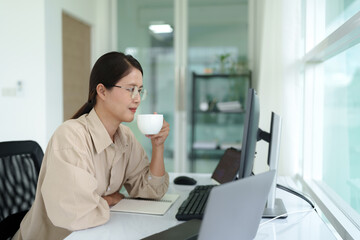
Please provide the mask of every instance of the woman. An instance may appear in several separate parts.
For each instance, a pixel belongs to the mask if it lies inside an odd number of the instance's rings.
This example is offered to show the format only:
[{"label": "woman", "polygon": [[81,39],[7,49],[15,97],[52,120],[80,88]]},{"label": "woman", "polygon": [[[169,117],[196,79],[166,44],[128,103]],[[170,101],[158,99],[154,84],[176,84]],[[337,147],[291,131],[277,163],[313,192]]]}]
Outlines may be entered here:
[{"label": "woman", "polygon": [[100,57],[93,67],[90,78],[89,95],[88,102],[74,115],[73,119],[64,122],[55,132],[49,142],[42,164],[37,187],[36,197],[32,207],[24,218],[14,239],[63,239],[73,231],[97,226],[105,223],[109,220],[110,214],[109,207],[119,202],[124,197],[118,192],[123,185],[131,196],[158,199],[164,195],[167,190],[169,182],[168,175],[165,171],[163,158],[164,144],[169,132],[169,125],[165,120],[161,130],[158,134],[149,136],[152,144],[152,156],[150,164],[145,152],[128,127],[122,125],[121,122],[131,122],[140,103],[143,90],[142,69],[138,61],[131,56],[116,52],[110,52]]}]

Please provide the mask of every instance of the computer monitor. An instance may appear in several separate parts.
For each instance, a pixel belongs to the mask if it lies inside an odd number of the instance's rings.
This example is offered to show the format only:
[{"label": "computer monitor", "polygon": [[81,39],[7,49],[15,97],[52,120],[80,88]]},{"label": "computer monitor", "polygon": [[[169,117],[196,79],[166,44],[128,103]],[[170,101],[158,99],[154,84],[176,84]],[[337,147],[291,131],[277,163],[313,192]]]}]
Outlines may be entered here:
[{"label": "computer monitor", "polygon": [[255,90],[251,88],[249,88],[247,97],[246,110],[244,122],[243,134],[241,151],[240,162],[240,166],[238,172],[238,180],[252,175],[253,166],[254,166],[255,151],[257,140],[259,121],[260,110],[259,107],[259,100]]},{"label": "computer monitor", "polygon": [[[256,145],[257,141],[263,140],[269,143],[268,156],[267,162],[269,166],[270,170],[277,170],[280,141],[281,123],[281,118],[277,114],[273,113],[271,118],[270,131],[269,133],[264,131],[259,128],[259,122],[260,112],[259,99],[254,89],[250,88],[248,92],[245,117],[240,161],[240,165],[237,178],[239,179],[251,176],[254,164]],[[276,176],[269,194],[267,203],[263,217],[274,217],[282,215],[283,218],[287,217],[284,205],[281,199],[276,199]]]}]

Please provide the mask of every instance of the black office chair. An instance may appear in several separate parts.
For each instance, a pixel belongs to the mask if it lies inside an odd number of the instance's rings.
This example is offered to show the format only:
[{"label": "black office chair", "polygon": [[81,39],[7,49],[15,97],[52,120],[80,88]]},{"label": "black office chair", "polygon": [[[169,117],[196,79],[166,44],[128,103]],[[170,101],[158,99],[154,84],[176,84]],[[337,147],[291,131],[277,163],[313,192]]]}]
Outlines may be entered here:
[{"label": "black office chair", "polygon": [[35,197],[37,182],[41,164],[44,154],[39,144],[33,141],[12,141],[8,142],[0,142],[0,223],[0,239],[11,239],[18,229],[23,218],[33,203]]}]

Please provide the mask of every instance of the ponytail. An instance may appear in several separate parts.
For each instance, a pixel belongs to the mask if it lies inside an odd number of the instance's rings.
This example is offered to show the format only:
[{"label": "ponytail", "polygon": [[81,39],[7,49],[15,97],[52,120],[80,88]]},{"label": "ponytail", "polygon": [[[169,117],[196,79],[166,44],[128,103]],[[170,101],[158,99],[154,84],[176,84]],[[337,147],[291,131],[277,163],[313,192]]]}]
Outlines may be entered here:
[{"label": "ponytail", "polygon": [[90,112],[93,107],[91,103],[87,102],[72,116],[71,120],[72,119],[76,119],[80,117],[82,115]]},{"label": "ponytail", "polygon": [[89,100],[73,115],[71,119],[76,119],[80,117],[82,115],[90,112],[95,105],[96,103],[96,89],[95,91],[91,91],[89,95]]}]

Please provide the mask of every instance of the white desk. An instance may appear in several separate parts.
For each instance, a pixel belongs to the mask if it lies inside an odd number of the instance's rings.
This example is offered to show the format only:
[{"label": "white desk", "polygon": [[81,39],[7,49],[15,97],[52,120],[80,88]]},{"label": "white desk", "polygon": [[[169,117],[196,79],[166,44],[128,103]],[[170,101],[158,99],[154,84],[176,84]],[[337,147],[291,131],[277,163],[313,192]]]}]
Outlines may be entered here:
[{"label": "white desk", "polygon": [[[112,212],[110,220],[104,225],[89,229],[74,232],[65,239],[68,240],[111,240],[124,239],[129,240],[142,238],[164,230],[183,222],[176,220],[175,216],[178,208],[185,199],[194,186],[182,186],[172,184],[173,179],[180,174],[171,173],[170,180],[169,193],[178,193],[180,197],[164,216],[158,216]],[[335,237],[315,211],[291,214],[285,219],[277,219],[261,226],[258,231],[256,238],[257,240],[264,239],[283,240],[310,239],[336,239]],[[289,213],[295,211],[310,209],[309,204],[303,200],[293,195],[282,190],[277,189],[277,197],[282,199]],[[211,184],[210,174],[185,174],[196,179],[198,185],[202,185]],[[266,221],[268,219],[263,219],[262,222]]]}]

